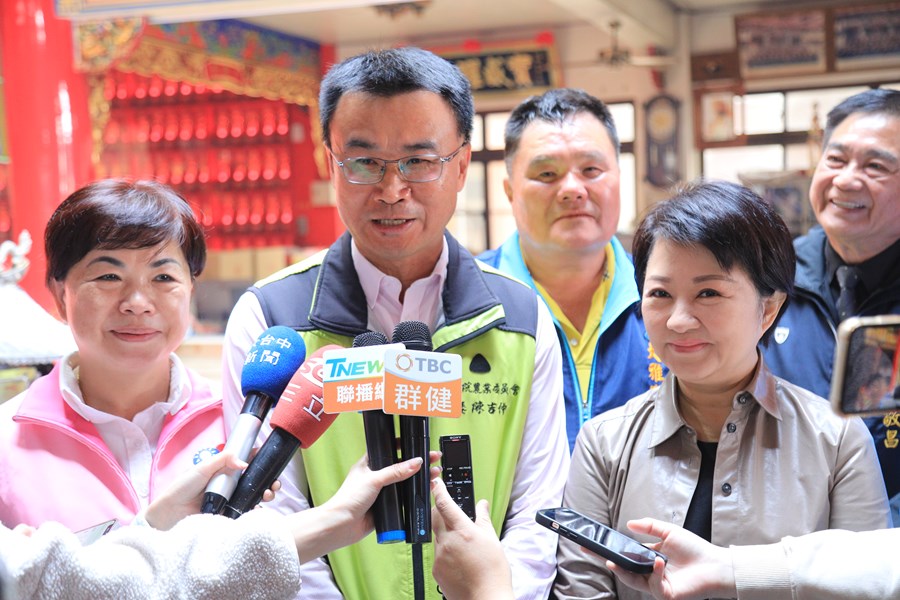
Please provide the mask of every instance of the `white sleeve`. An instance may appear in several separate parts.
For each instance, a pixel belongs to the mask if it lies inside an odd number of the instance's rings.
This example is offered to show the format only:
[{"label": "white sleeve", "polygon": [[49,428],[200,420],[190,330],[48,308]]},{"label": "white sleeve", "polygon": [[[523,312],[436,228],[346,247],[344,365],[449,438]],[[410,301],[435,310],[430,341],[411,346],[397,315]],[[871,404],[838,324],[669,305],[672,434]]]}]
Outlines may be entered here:
[{"label": "white sleeve", "polygon": [[515,472],[509,508],[501,535],[501,541],[510,564],[515,597],[520,600],[547,598],[556,574],[557,535],[535,522],[535,515],[538,509],[560,506],[570,460],[565,428],[565,415],[561,351],[550,314],[543,302],[538,302],[538,320],[534,376],[522,443]]},{"label": "white sleeve", "polygon": [[89,546],[82,546],[74,534],[60,524],[46,522],[28,539],[3,527],[0,531],[0,553],[10,576],[14,598],[25,600],[99,600],[127,598],[135,600],[164,600],[189,597],[196,600],[218,600],[226,597],[288,599],[295,597],[300,588],[299,563],[295,543],[281,516],[264,509],[232,521],[220,516],[198,515],[186,518],[168,532],[145,527],[125,527],[111,533]]},{"label": "white sleeve", "polygon": [[[229,318],[224,336],[222,361],[223,365],[223,406],[226,428],[230,430],[241,411],[243,404],[240,381],[242,367],[247,353],[258,337],[267,327],[258,298],[252,292],[246,292],[239,298]],[[289,514],[310,508],[306,495],[307,485],[301,455],[299,451],[279,478],[282,486],[273,501],[265,506],[283,514]],[[340,600],[342,596],[335,583],[330,568],[323,557],[303,563],[300,569],[304,584],[302,600]],[[270,434],[272,430],[267,417],[260,431],[257,445],[261,445]]]},{"label": "white sleeve", "polygon": [[222,358],[222,379],[223,409],[226,426],[231,428],[241,411],[244,399],[241,390],[241,375],[244,362],[248,352],[259,336],[267,327],[258,299],[252,292],[245,292],[234,306],[227,323],[223,341]]},{"label": "white sleeve", "polygon": [[825,530],[798,537],[787,537],[777,544],[743,547],[731,546],[736,585],[739,600],[844,600],[848,598],[859,600],[880,600],[900,597],[900,563],[897,559],[896,548],[900,540],[900,529],[884,529],[864,532],[853,532],[841,530]]}]

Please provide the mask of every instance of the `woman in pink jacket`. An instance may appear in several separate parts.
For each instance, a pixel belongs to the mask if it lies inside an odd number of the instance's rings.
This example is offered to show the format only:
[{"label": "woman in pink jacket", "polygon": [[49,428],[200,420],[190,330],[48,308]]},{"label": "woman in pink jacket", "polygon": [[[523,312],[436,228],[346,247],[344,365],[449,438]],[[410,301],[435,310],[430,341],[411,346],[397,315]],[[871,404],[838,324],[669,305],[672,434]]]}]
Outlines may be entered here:
[{"label": "woman in pink jacket", "polygon": [[110,520],[127,523],[154,499],[155,494],[202,457],[218,450],[226,439],[220,399],[214,398],[207,383],[184,366],[173,352],[183,340],[190,322],[190,303],[195,279],[205,266],[206,250],[203,232],[187,202],[170,188],[150,181],[103,180],[88,185],[69,196],[52,215],[46,229],[47,282],[62,318],[70,325],[78,350],[62,358],[52,371],[15,398],[0,406],[0,522],[9,527],[56,521],[75,531]]}]

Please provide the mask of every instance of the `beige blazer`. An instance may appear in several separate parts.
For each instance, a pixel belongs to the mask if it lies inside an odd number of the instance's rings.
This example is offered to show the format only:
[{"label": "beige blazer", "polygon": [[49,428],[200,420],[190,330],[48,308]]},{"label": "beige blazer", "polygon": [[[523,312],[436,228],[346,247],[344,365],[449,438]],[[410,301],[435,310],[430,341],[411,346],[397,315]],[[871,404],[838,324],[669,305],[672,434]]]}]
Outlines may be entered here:
[{"label": "beige blazer", "polygon": [[[775,543],[782,538],[832,528],[863,530],[890,527],[886,492],[870,433],[859,418],[844,419],[835,415],[826,400],[770,374],[761,357],[756,375],[745,390],[736,395],[718,443],[713,488],[712,542],[718,545]],[[626,533],[629,519],[652,517],[682,525],[698,480],[701,457],[694,431],[683,422],[676,405],[676,379],[670,372],[661,386],[585,423],[577,438],[563,504]],[[619,587],[601,559],[583,552],[576,544],[560,538],[558,552],[558,575],[553,589],[558,598],[619,598],[626,600],[646,597],[623,585]]]}]

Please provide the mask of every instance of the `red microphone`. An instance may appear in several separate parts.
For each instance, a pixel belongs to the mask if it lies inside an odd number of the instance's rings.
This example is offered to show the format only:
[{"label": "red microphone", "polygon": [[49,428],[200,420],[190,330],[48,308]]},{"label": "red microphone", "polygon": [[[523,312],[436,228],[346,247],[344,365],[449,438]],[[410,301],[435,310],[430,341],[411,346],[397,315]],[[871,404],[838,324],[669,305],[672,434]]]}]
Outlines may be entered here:
[{"label": "red microphone", "polygon": [[255,507],[262,499],[264,493],[282,473],[298,448],[307,448],[319,438],[338,415],[324,413],[322,376],[324,364],[323,352],[341,348],[335,345],[329,345],[319,349],[304,362],[291,379],[273,410],[269,421],[274,430],[251,461],[239,480],[232,495],[222,513],[231,518],[236,518]]}]

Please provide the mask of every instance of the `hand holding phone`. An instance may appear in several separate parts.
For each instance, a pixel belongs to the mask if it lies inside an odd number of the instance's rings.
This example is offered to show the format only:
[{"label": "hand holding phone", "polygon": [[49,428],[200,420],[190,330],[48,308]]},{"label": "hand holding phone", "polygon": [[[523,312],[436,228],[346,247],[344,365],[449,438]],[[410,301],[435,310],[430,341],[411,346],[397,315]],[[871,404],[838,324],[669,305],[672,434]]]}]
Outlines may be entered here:
[{"label": "hand holding phone", "polygon": [[536,522],[579,544],[628,571],[638,574],[648,574],[652,572],[657,555],[666,560],[665,556],[641,544],[632,538],[575,511],[568,508],[551,508],[539,510],[536,515]]},{"label": "hand holding phone", "polygon": [[105,522],[74,532],[81,544],[85,546],[91,544],[107,533],[111,531],[117,522],[117,519],[111,519]]}]

